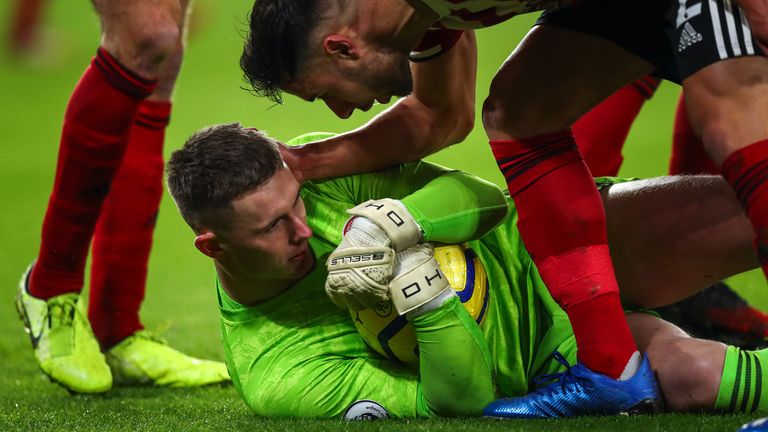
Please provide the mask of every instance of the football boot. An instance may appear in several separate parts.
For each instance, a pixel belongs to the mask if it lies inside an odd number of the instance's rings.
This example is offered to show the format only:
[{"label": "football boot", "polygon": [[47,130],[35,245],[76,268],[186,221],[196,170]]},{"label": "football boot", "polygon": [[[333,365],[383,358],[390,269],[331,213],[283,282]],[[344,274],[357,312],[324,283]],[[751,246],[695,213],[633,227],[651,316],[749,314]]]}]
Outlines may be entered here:
[{"label": "football boot", "polygon": [[646,355],[635,375],[627,380],[617,380],[592,371],[582,364],[570,366],[567,361],[559,352],[554,352],[554,358],[566,367],[564,372],[544,376],[536,379],[535,383],[544,383],[554,381],[524,396],[496,400],[485,407],[483,416],[498,418],[535,419],[571,417],[585,415],[643,414],[659,412],[663,404],[661,393]]},{"label": "football boot", "polygon": [[686,299],[672,305],[656,309],[662,318],[675,324],[697,337],[719,341],[745,349],[760,349],[768,345],[768,315],[750,305],[725,283],[719,282]]},{"label": "football boot", "polygon": [[192,387],[218,383],[230,382],[230,378],[225,365],[221,362],[193,358],[170,347],[161,339],[144,330],[140,330],[106,351],[106,359],[116,383],[130,385],[150,385],[174,387]]},{"label": "football boot", "polygon": [[58,295],[47,300],[35,298],[28,293],[28,281],[32,266],[30,266],[22,276],[16,298],[16,308],[30,338],[39,367],[51,380],[76,393],[98,393],[108,391],[112,385],[112,376],[85,314],[78,308],[79,294],[75,293]]}]

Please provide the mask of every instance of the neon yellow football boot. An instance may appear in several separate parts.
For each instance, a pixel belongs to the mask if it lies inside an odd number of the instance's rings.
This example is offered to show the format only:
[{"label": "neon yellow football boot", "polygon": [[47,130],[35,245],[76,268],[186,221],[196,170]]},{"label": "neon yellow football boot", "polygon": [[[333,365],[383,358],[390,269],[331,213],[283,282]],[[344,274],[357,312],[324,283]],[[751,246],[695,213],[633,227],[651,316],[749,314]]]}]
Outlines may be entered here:
[{"label": "neon yellow football boot", "polygon": [[170,347],[162,340],[146,331],[141,330],[128,337],[107,351],[106,358],[111,369],[116,383],[134,385],[151,385],[175,387],[192,387],[231,381],[226,368],[223,362],[197,359],[186,355]]},{"label": "neon yellow football boot", "polygon": [[47,301],[30,296],[27,289],[28,277],[31,270],[31,266],[23,273],[16,299],[16,308],[30,337],[39,366],[48,377],[72,392],[81,393],[98,393],[108,391],[112,385],[112,377],[108,366],[93,333],[87,318],[77,306],[79,294],[65,294],[53,297]]}]

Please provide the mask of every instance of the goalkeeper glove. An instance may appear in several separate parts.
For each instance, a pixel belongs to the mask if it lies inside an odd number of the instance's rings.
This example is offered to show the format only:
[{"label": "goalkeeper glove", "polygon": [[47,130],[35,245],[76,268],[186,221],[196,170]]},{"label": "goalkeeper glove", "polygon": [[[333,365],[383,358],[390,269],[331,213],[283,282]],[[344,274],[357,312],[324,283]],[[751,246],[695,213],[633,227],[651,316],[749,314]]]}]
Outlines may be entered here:
[{"label": "goalkeeper glove", "polygon": [[409,319],[437,308],[450,298],[456,295],[434,257],[434,248],[429,244],[422,244],[407,249],[397,254],[393,278],[389,284],[389,290],[392,302],[399,315],[407,314]]},{"label": "goalkeeper glove", "polygon": [[369,200],[347,211],[354,216],[346,223],[342,240],[337,249],[332,252],[327,260],[328,276],[325,287],[327,293],[333,302],[340,306],[356,310],[373,307],[378,303],[389,299],[387,284],[391,278],[396,252],[416,244],[421,240],[421,229],[405,207],[400,201],[389,199]]}]

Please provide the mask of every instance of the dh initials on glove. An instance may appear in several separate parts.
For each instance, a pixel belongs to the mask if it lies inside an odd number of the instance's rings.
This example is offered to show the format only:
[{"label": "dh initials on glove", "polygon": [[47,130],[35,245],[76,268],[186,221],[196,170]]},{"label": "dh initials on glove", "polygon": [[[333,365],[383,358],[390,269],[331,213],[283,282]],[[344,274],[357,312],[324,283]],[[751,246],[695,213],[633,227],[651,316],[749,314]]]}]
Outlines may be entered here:
[{"label": "dh initials on glove", "polygon": [[398,253],[392,279],[389,284],[391,301],[399,315],[407,314],[409,319],[435,309],[456,295],[434,257],[434,248],[428,243],[411,247]]},{"label": "dh initials on glove", "polygon": [[395,261],[395,253],[418,243],[423,235],[421,229],[401,201],[390,199],[378,199],[365,202],[347,211],[354,216],[346,223],[341,243],[330,255],[327,261],[328,275],[325,287],[327,293],[333,302],[340,306],[356,310],[374,307],[377,303],[390,299],[387,284],[391,279]]}]

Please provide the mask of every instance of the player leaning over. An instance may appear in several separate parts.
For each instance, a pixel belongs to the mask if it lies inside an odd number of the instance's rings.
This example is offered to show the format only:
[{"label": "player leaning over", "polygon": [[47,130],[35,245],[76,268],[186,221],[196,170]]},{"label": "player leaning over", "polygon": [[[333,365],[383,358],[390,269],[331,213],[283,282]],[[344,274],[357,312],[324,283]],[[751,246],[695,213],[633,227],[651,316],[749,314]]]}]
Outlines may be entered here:
[{"label": "player leaning over", "polygon": [[[519,230],[553,297],[568,314],[578,342],[581,377],[586,389],[583,397],[563,401],[556,387],[510,404],[568,404],[576,414],[595,401],[611,400],[610,390],[635,373],[641,359],[623,315],[606,236],[606,225],[599,195],[577,149],[570,128],[572,122],[623,85],[653,71],[684,86],[691,123],[746,208],[758,235],[757,250],[765,255],[768,234],[768,183],[764,183],[768,153],[768,84],[768,60],[762,57],[743,14],[727,0],[624,0],[558,0],[535,2],[516,0],[318,0],[312,1],[257,0],[252,13],[250,35],[240,64],[256,90],[278,101],[281,88],[306,100],[322,99],[338,116],[348,118],[355,109],[368,109],[374,101],[386,102],[392,95],[407,96],[361,129],[285,156],[301,178],[316,178],[368,170],[419,157],[462,139],[472,127],[475,102],[476,47],[471,29],[486,27],[535,9],[550,8],[497,73],[483,106],[483,124],[520,215]],[[640,393],[655,386],[651,380],[636,385]],[[752,20],[760,18],[761,8],[746,9]],[[561,278],[562,268],[574,277]],[[409,71],[408,54],[415,63]],[[768,272],[768,255],[762,257]]]},{"label": "player leaning over", "polygon": [[[507,202],[497,188],[470,175],[424,162],[413,162],[378,172],[300,185],[278,155],[278,143],[253,130],[234,124],[212,127],[196,134],[170,158],[167,170],[169,188],[183,216],[196,234],[196,248],[214,260],[220,284],[218,288],[227,363],[237,390],[256,414],[268,416],[335,417],[358,400],[373,400],[393,416],[476,415],[494,398],[494,387],[506,396],[519,396],[535,388],[533,377],[558,371],[575,378],[580,370],[565,368],[550,356],[557,349],[571,362],[575,360],[575,340],[566,315],[550,297],[515,229],[515,210],[498,227],[478,241],[469,242],[487,270],[490,301],[482,327],[478,327],[450,290],[437,289],[410,305],[391,288],[396,306],[405,311],[416,329],[420,361],[417,370],[381,357],[365,346],[347,311],[332,304],[322,287],[327,279],[349,277],[356,284],[378,285],[366,275],[380,276],[385,265],[363,266],[350,273],[333,267],[331,278],[324,264],[330,256],[341,257],[374,250],[383,256],[399,251],[392,287],[406,285],[413,274],[433,275],[435,263],[427,257],[423,241],[462,242],[481,236],[506,215]],[[717,177],[683,177],[617,184],[603,191],[612,250],[626,303],[649,308],[675,301],[718,279],[756,265],[749,224],[723,180]],[[755,411],[768,409],[762,369],[768,366],[768,353],[744,351],[715,342],[692,339],[676,327],[646,313],[630,313],[628,321],[639,347],[649,353],[635,378],[657,373],[668,406],[675,410]],[[379,218],[372,209],[382,206],[399,217]],[[560,411],[516,413],[523,416],[562,415]],[[611,405],[598,405],[593,412],[611,412]],[[348,207],[359,216],[348,224]],[[400,229],[392,227],[393,220],[402,221]],[[644,394],[653,402],[654,390]],[[487,414],[498,415],[493,404]]]}]

